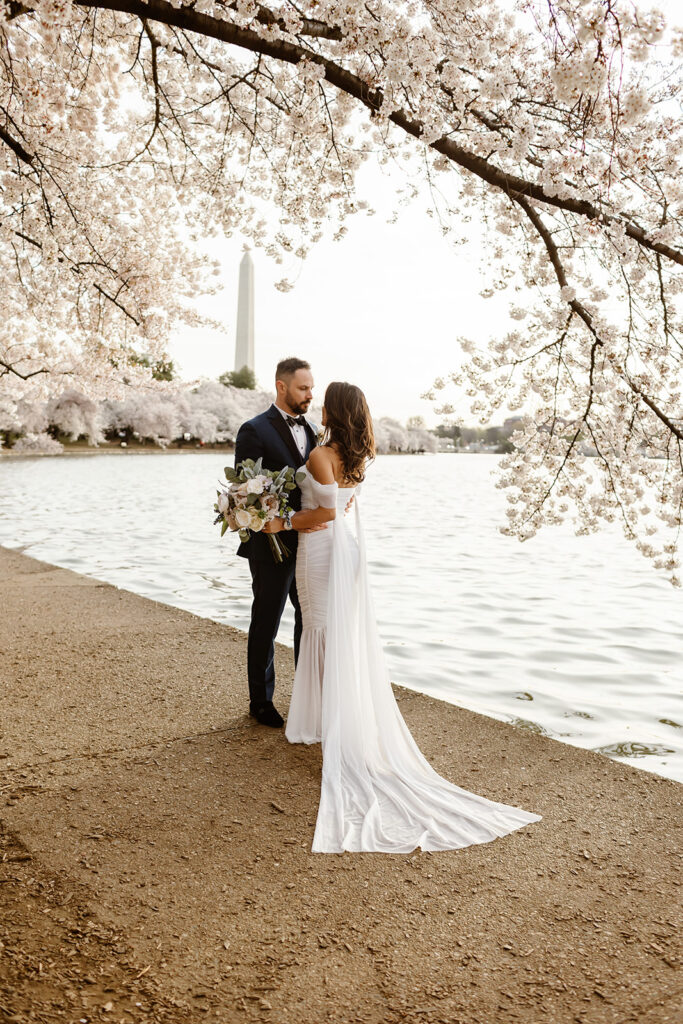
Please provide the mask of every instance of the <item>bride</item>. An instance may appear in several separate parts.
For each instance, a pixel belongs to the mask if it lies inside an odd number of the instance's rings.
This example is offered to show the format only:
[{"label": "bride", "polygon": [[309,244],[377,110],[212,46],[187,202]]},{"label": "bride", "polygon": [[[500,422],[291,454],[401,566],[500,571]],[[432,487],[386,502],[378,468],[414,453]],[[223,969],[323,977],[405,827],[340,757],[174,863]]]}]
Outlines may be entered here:
[{"label": "bride", "polygon": [[[385,665],[372,604],[358,497],[367,466],[375,453],[371,416],[363,392],[352,384],[335,382],[326,389],[323,412],[324,438],[297,477],[302,492],[302,510],[292,515],[292,524],[299,532],[327,523],[329,528],[299,535],[295,578],[303,617],[303,630],[285,736],[291,743],[322,743],[323,761],[321,796],[312,848],[313,852],[372,851],[403,854],[421,846],[424,851],[455,849],[492,840],[540,819],[539,815],[489,800],[462,789],[439,776],[422,755],[406,725],[395,700]],[[353,497],[355,537],[343,515]],[[285,524],[276,518],[268,529],[276,533]]]}]

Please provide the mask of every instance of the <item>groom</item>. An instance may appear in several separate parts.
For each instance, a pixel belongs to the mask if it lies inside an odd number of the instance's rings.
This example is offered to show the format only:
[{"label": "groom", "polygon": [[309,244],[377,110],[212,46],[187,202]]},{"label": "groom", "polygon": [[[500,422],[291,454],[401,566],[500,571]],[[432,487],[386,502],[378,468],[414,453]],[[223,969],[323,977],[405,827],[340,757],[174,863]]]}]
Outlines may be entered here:
[{"label": "groom", "polygon": [[[275,563],[266,535],[253,534],[248,542],[240,545],[237,554],[248,559],[252,578],[253,601],[248,639],[248,677],[250,700],[250,714],[261,724],[277,728],[285,724],[272,702],[275,681],[274,662],[274,642],[288,595],[295,609],[294,654],[297,661],[302,628],[302,621],[295,580],[297,535],[290,525],[290,533],[282,537],[291,555],[281,563]],[[246,459],[261,460],[264,468],[275,472],[288,465],[297,469],[303,465],[317,442],[315,429],[303,418],[312,400],[313,378],[308,362],[295,358],[288,358],[279,362],[276,369],[276,401],[267,411],[242,424],[237,435],[235,446],[235,466]],[[297,488],[290,493],[289,500],[294,512],[300,509],[301,491]]]}]

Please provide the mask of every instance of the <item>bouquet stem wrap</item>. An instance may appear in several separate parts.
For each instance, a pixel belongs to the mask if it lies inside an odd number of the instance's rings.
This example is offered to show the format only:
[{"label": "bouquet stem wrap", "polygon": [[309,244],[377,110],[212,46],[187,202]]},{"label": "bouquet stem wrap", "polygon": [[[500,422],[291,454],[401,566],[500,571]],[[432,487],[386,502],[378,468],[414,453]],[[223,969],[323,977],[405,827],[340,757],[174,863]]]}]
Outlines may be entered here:
[{"label": "bouquet stem wrap", "polygon": [[274,559],[277,563],[281,563],[290,556],[290,552],[286,545],[276,535],[270,534],[266,534],[268,539]]}]

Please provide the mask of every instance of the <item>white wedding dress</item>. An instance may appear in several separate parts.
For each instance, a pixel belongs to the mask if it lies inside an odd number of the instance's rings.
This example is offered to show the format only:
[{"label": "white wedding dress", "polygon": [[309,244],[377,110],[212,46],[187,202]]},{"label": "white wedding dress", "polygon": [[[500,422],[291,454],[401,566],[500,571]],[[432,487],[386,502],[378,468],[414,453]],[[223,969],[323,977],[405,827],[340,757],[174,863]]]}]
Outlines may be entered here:
[{"label": "white wedding dress", "polygon": [[[358,489],[319,484],[307,468],[301,487],[303,509],[336,507],[336,519],[323,531],[299,535],[295,578],[303,617],[303,632],[285,735],[292,744],[322,742],[323,760],[321,795],[312,849],[316,852],[369,851],[404,854],[420,847],[426,851],[455,849],[494,840],[541,818],[537,815],[472,794],[440,777],[422,755],[399,712],[386,669],[372,605],[359,507]],[[355,538],[343,513],[354,492]]]}]

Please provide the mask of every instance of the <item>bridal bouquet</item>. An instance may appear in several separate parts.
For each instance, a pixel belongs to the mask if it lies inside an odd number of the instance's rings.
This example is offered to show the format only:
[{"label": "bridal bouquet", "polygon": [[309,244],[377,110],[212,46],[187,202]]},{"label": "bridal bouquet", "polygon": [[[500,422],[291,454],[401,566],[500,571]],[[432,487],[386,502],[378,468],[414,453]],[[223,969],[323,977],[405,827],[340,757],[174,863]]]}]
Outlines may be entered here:
[{"label": "bridal bouquet", "polygon": [[[228,486],[221,483],[214,509],[218,514],[213,524],[221,523],[221,537],[227,530],[238,531],[241,540],[246,543],[253,533],[261,532],[264,526],[276,517],[292,511],[288,498],[289,493],[295,489],[294,468],[286,467],[277,472],[262,469],[262,459],[255,462],[249,459],[242,461],[235,470],[227,466],[224,471]],[[276,561],[281,563],[291,553],[276,534],[266,534]]]}]

